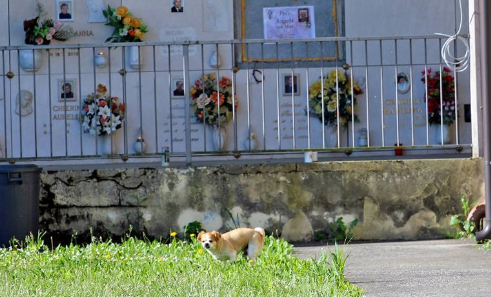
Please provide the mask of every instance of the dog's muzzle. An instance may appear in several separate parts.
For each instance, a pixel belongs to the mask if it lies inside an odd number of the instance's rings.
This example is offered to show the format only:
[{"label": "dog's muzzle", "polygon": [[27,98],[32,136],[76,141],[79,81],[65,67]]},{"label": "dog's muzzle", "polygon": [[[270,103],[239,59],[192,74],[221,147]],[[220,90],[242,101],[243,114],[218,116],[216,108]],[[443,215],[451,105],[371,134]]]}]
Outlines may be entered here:
[{"label": "dog's muzzle", "polygon": [[208,249],[210,248],[210,244],[209,243],[205,243],[204,246],[207,250]]}]

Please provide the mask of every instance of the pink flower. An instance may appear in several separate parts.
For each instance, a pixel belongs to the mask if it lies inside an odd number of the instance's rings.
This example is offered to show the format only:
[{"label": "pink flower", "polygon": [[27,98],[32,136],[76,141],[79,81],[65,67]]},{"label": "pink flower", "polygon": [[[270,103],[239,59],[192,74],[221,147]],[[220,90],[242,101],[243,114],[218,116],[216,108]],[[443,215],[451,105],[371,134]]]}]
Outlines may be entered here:
[{"label": "pink flower", "polygon": [[49,41],[52,40],[52,35],[51,34],[47,34],[45,38],[47,38],[45,39]]},{"label": "pink flower", "polygon": [[54,35],[56,33],[56,29],[53,27],[52,26],[49,30],[49,34],[52,35]]},{"label": "pink flower", "polygon": [[38,45],[42,45],[43,43],[43,39],[39,37],[35,39],[37,40],[36,41]]},{"label": "pink flower", "polygon": [[53,25],[54,27],[54,29],[59,29],[62,25],[62,23],[57,21],[55,21]]}]

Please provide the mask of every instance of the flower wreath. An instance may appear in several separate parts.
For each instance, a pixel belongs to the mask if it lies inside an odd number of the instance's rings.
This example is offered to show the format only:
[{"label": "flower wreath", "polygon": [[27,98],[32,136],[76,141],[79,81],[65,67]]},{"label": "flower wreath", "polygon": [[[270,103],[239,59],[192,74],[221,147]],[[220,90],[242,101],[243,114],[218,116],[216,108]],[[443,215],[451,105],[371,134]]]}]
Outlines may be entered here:
[{"label": "flower wreath", "polygon": [[[226,77],[222,77],[217,84],[216,73],[202,75],[191,88],[190,92],[192,99],[193,114],[194,114],[198,122],[216,126],[220,123],[222,126],[232,119],[233,111],[238,105],[237,96],[233,101],[232,90],[232,82],[230,78]],[[216,91],[218,87],[220,91]]]},{"label": "flower wreath", "polygon": [[[363,90],[358,86],[357,82],[352,80],[351,77],[339,69],[336,76],[336,70],[332,70],[323,80],[323,86],[321,80],[314,82],[309,88],[309,110],[311,115],[320,118],[318,119],[326,125],[334,126],[337,125],[337,116],[339,111],[339,121],[340,125],[346,127],[348,123],[353,120],[353,106],[355,110],[354,119],[355,123],[359,121],[357,114],[356,116],[357,102],[356,95],[363,94]],[[322,111],[322,101],[324,101],[324,115]],[[354,96],[352,96],[352,88],[353,90]],[[338,82],[336,85],[336,78]],[[353,98],[353,104],[351,101]]]},{"label": "flower wreath", "polygon": [[94,136],[109,135],[122,127],[126,107],[124,103],[120,103],[118,97],[111,97],[108,93],[107,89],[103,84],[98,84],[96,94],[90,94],[85,98],[83,108],[82,106],[83,123],[82,125],[84,133],[89,133]]}]

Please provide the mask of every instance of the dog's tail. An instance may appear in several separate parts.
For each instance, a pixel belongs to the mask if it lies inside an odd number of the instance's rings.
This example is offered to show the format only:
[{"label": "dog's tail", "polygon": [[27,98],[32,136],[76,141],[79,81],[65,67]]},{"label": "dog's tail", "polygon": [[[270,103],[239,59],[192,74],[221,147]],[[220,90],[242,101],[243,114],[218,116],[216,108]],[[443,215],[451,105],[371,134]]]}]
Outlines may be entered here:
[{"label": "dog's tail", "polygon": [[258,227],[254,229],[255,231],[262,235],[263,239],[265,236],[265,230],[262,228]]}]

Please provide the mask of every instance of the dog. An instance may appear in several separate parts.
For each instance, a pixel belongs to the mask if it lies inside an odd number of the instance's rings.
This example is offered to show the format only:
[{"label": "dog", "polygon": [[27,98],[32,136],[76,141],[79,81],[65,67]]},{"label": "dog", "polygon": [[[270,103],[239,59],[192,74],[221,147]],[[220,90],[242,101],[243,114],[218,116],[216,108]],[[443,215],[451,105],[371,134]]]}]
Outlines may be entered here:
[{"label": "dog", "polygon": [[223,234],[217,231],[207,232],[201,232],[197,238],[200,242],[205,250],[209,252],[216,260],[228,260],[231,262],[235,262],[238,252],[243,251],[253,263],[257,257],[261,252],[264,244],[265,232],[263,228],[238,228]]}]

